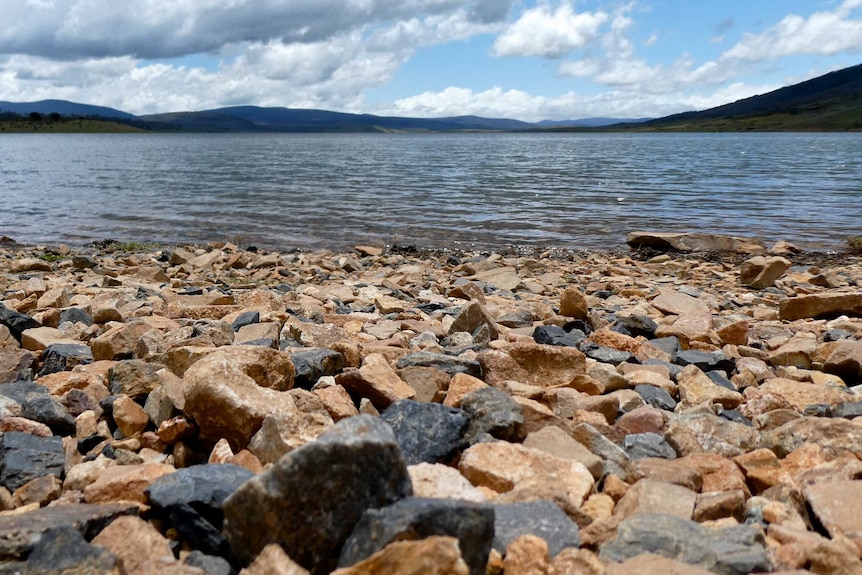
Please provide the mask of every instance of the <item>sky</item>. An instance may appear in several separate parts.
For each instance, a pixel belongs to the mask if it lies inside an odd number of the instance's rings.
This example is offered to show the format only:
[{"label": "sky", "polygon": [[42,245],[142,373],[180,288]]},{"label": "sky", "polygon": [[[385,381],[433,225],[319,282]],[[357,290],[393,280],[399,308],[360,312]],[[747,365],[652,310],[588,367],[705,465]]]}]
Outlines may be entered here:
[{"label": "sky", "polygon": [[24,102],[55,98],[106,106],[137,114],[209,109],[235,105],[281,106],[416,117],[441,117],[471,114],[534,121],[597,117],[642,118],[713,107],[862,63],[862,0],[138,0],[0,0],[0,100]]}]

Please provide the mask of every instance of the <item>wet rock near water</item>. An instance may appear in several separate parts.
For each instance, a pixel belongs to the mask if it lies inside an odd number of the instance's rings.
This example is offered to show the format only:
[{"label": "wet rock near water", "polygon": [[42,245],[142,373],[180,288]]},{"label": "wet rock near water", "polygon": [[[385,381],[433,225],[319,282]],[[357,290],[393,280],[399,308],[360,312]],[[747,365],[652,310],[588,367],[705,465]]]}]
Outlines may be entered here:
[{"label": "wet rock near water", "polygon": [[38,258],[47,248],[5,245],[0,250],[0,556],[0,571],[91,573],[339,573],[551,574],[808,572],[833,574],[862,572],[862,533],[858,509],[862,451],[862,261],[854,256],[824,258],[784,249],[766,256],[757,241],[700,234],[635,234],[639,253],[442,253],[363,247],[349,253],[248,251],[230,244],[125,252],[113,245],[55,249],[58,262]]}]

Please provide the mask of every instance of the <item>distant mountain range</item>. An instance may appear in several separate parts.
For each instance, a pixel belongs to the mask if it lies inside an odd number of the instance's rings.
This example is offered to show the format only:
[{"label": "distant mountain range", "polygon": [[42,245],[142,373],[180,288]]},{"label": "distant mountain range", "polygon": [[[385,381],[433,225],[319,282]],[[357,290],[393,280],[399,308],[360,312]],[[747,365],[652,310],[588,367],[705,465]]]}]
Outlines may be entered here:
[{"label": "distant mountain range", "polygon": [[518,120],[464,116],[440,118],[415,118],[352,114],[320,110],[240,106],[193,112],[183,112],[138,116],[110,108],[56,100],[27,103],[0,102],[0,116],[12,114],[26,116],[34,112],[44,115],[56,112],[65,117],[101,118],[139,129],[158,131],[233,132],[453,132],[476,131],[814,131],[862,131],[862,65],[856,65],[801,83],[704,111],[682,113],[656,119],[592,118],[562,121],[523,122]]}]

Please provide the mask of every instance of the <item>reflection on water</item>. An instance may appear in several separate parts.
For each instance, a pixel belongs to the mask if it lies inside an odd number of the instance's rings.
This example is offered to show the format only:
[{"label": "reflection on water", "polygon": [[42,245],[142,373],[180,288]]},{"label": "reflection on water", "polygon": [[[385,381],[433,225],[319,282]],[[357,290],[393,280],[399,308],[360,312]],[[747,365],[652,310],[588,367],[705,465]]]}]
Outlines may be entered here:
[{"label": "reflection on water", "polygon": [[190,242],[230,239],[282,248],[342,247],[359,242],[380,241],[441,247],[500,247],[514,244],[598,248],[622,246],[627,231],[638,229],[710,232],[760,236],[769,241],[784,239],[820,248],[839,245],[845,236],[862,233],[862,135],[848,134],[539,134],[387,135],[13,134],[0,136],[0,233],[22,242],[81,242],[102,239]]}]

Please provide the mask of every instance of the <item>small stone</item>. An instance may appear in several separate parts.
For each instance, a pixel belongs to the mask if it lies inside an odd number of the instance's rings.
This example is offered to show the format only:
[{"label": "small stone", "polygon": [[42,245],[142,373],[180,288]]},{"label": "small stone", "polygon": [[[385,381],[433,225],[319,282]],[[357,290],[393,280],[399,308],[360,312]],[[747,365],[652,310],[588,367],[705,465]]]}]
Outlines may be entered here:
[{"label": "small stone", "polygon": [[523,535],[511,543],[507,547],[503,564],[505,573],[509,575],[541,575],[553,573],[550,561],[548,544],[541,538],[534,535]]},{"label": "small stone", "polygon": [[740,405],[743,399],[742,394],[717,385],[697,367],[689,364],[677,378],[679,389],[681,409],[687,409],[705,402],[716,403],[727,409],[733,409]]},{"label": "small stone", "polygon": [[591,452],[580,443],[574,440],[568,433],[557,427],[549,426],[537,431],[529,433],[522,444],[526,447],[542,451],[559,458],[580,462],[587,468],[595,479],[601,478],[603,467],[603,462],[601,458]]},{"label": "small stone", "polygon": [[776,280],[780,278],[791,266],[792,262],[786,258],[780,257],[756,256],[744,262],[740,265],[740,281],[743,285],[756,289],[763,289],[774,286]]},{"label": "small stone", "polygon": [[392,428],[405,460],[406,466],[415,465],[419,463],[447,462],[468,444],[463,436],[471,422],[471,412],[431,403],[420,403],[410,400],[403,400],[394,403],[382,413],[381,419]]},{"label": "small stone", "polygon": [[560,315],[583,320],[587,319],[589,312],[588,304],[584,295],[577,289],[573,287],[569,287],[564,292],[561,298],[560,309]]},{"label": "small stone", "polygon": [[448,331],[449,334],[461,332],[473,333],[482,326],[488,326],[491,340],[496,340],[498,336],[498,332],[495,323],[483,305],[478,301],[474,300],[467,304],[459,313],[455,318]]},{"label": "small stone", "polygon": [[862,341],[843,340],[837,343],[824,364],[823,369],[826,372],[838,375],[851,381],[862,381]]},{"label": "small stone", "polygon": [[484,387],[471,392],[463,397],[460,404],[469,426],[464,435],[464,440],[470,443],[474,443],[483,437],[488,436],[509,441],[516,441],[522,438],[524,432],[523,428],[524,420],[523,409],[511,396],[493,387]]},{"label": "small stone", "polygon": [[167,540],[149,523],[137,517],[127,516],[117,518],[94,538],[92,543],[108,550],[116,556],[120,567],[124,572],[131,573],[137,572],[143,562],[152,558],[167,557],[173,559],[173,553]]},{"label": "small stone", "polygon": [[622,562],[609,565],[603,575],[629,575],[635,573],[639,575],[713,575],[711,571],[684,562],[654,554],[648,553],[633,557]]},{"label": "small stone", "polygon": [[646,458],[676,459],[676,454],[672,447],[668,444],[662,436],[656,433],[646,432],[647,433],[630,434],[625,437],[622,447],[631,460]]},{"label": "small stone", "polygon": [[563,549],[572,547],[577,548],[581,544],[576,524],[554,504],[549,501],[536,501],[494,505],[494,549],[502,553],[516,540],[525,535],[532,535],[542,538],[547,544],[550,559],[556,557]]},{"label": "small stone", "polygon": [[250,565],[244,569],[240,571],[240,575],[309,575],[309,572],[293,561],[284,551],[280,545],[275,544],[271,544],[266,546]]},{"label": "small stone", "polygon": [[403,399],[410,399],[417,393],[400,378],[382,354],[369,354],[363,361],[362,367],[357,370],[345,372],[336,376],[336,383],[343,386],[346,390],[359,396],[368,399],[379,409],[384,409],[396,401]]},{"label": "small stone", "polygon": [[682,486],[649,479],[641,479],[630,488],[617,504],[614,511],[614,515],[622,518],[626,518],[636,514],[660,514],[671,515],[687,519],[691,518],[695,507],[696,493]]},{"label": "small stone", "polygon": [[420,463],[408,467],[415,497],[451,499],[457,499],[482,503],[487,500],[482,491],[476,488],[455,469],[441,464]]},{"label": "small stone", "polygon": [[287,352],[293,362],[296,374],[294,386],[304,389],[311,389],[321,377],[338,375],[344,369],[344,358],[341,353],[328,349],[313,349],[309,350],[303,348],[294,350],[288,349]]},{"label": "small stone", "polygon": [[59,498],[61,494],[62,484],[59,478],[54,475],[47,475],[32,480],[18,488],[13,495],[15,506],[20,507],[35,503],[42,508],[49,503]]},{"label": "small stone", "polygon": [[174,472],[175,468],[169,465],[153,463],[148,463],[137,465],[123,465],[106,468],[99,476],[97,480],[86,487],[84,491],[84,498],[87,503],[106,503],[124,501],[145,504],[147,500],[144,492],[154,481],[163,476]]},{"label": "small stone", "polygon": [[407,575],[470,575],[469,569],[461,556],[457,538],[433,536],[419,541],[394,542],[365,560],[350,567],[335,570],[330,575],[388,575],[392,574]]},{"label": "small stone", "polygon": [[142,407],[140,406],[127,396],[118,396],[113,403],[113,417],[118,427],[125,437],[131,437],[144,431],[149,423],[149,418]]}]

